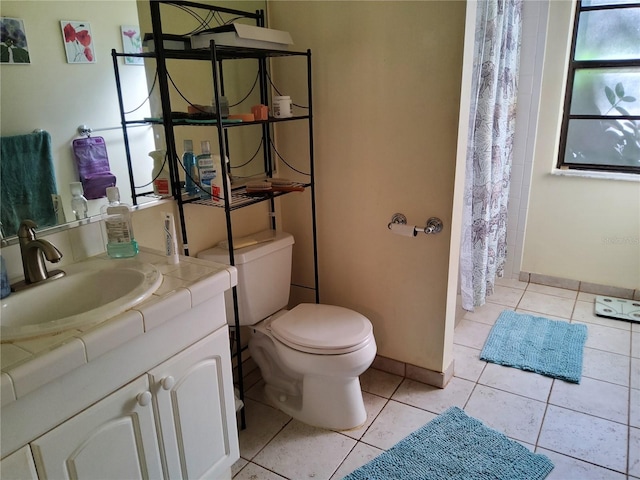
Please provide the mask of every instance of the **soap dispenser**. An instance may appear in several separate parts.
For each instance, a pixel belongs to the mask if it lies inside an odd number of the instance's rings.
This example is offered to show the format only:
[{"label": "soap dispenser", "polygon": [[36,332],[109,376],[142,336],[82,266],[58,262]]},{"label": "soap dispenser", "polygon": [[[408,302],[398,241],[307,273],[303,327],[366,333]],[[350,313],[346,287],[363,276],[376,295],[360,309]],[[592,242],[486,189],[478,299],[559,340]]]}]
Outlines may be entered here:
[{"label": "soap dispenser", "polygon": [[107,187],[106,192],[109,203],[101,208],[102,218],[104,222],[107,235],[107,242],[106,247],[108,255],[113,258],[123,258],[136,256],[138,252],[138,245],[133,235],[133,230],[131,216],[131,210],[128,205],[120,202],[120,195],[117,187]]}]

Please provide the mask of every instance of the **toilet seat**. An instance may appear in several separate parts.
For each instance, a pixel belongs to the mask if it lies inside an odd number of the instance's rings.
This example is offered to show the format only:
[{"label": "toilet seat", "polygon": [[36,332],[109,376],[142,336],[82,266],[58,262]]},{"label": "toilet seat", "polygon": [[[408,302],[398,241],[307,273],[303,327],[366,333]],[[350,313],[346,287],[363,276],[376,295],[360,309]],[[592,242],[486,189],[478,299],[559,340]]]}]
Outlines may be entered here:
[{"label": "toilet seat", "polygon": [[296,350],[308,353],[324,355],[332,355],[348,353],[361,349],[373,339],[373,329],[369,320],[361,314],[349,309],[330,305],[312,304],[301,304],[270,322],[271,333],[279,341]]}]

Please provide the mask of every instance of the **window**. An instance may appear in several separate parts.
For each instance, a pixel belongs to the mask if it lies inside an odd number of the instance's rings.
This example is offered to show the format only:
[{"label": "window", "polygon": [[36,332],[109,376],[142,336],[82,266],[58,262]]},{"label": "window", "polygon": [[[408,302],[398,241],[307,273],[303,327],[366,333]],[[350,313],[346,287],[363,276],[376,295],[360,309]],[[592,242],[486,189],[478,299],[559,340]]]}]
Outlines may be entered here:
[{"label": "window", "polygon": [[573,169],[615,171],[640,174],[640,2],[625,0],[578,0],[576,10],[562,126],[558,167]]}]

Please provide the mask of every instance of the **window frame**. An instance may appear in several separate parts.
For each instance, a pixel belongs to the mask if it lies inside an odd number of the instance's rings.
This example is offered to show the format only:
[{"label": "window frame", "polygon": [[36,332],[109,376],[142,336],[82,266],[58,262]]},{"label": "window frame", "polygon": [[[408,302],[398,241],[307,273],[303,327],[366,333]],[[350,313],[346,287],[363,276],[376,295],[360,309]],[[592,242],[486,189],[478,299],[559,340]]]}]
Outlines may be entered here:
[{"label": "window frame", "polygon": [[597,115],[571,114],[571,108],[576,72],[580,70],[591,70],[607,68],[612,69],[630,67],[640,67],[640,59],[608,60],[575,60],[576,48],[580,15],[583,12],[633,8],[640,8],[640,2],[624,4],[613,4],[589,6],[582,6],[582,0],[577,0],[575,7],[572,37],[564,101],[564,107],[561,126],[559,152],[558,150],[557,168],[563,170],[580,170],[640,174],[640,163],[636,166],[577,163],[565,162],[565,154],[569,124],[571,120],[586,120],[617,119],[640,121],[640,115],[618,115],[614,117],[609,115]]}]

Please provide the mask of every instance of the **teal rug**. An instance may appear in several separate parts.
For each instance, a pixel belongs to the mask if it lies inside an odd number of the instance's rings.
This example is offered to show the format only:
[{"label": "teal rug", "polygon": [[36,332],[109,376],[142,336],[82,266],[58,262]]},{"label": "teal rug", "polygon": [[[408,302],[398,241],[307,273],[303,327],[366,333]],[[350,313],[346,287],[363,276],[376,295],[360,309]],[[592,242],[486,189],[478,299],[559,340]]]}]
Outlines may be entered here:
[{"label": "teal rug", "polygon": [[452,407],[368,463],[346,476],[343,480],[542,480],[553,470],[553,464],[546,456],[533,453],[522,445],[509,439],[503,434],[486,426],[480,420],[467,416],[463,410],[457,407]]},{"label": "teal rug", "polygon": [[487,339],[479,358],[497,364],[513,367],[574,383],[580,383],[582,368],[584,347],[587,337],[587,326],[582,324],[576,324],[523,314],[505,310],[500,314]]}]

